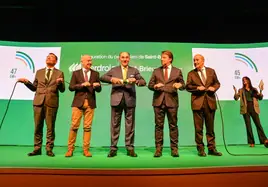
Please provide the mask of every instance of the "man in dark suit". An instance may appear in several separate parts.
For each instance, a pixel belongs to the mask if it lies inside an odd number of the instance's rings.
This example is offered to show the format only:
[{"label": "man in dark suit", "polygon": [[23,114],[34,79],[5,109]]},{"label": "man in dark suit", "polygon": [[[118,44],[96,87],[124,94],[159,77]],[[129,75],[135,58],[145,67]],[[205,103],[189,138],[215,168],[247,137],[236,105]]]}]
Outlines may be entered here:
[{"label": "man in dark suit", "polygon": [[216,150],[215,140],[214,125],[214,118],[216,109],[217,109],[215,93],[220,87],[220,83],[214,70],[214,69],[204,66],[204,57],[200,54],[194,55],[194,63],[195,69],[194,69],[188,73],[187,81],[186,86],[186,90],[191,93],[191,106],[193,113],[195,129],[195,140],[197,147],[199,157],[200,156],[206,156],[206,153],[204,152],[203,133],[203,124],[205,121],[206,129],[206,133],[208,152],[209,155],[221,156],[223,154]]},{"label": "man in dark suit", "polygon": [[127,151],[127,155],[132,157],[136,157],[137,155],[134,150],[134,143],[135,121],[136,94],[135,85],[140,86],[145,86],[146,82],[140,74],[137,68],[129,66],[130,56],[129,52],[121,52],[119,55],[119,60],[121,65],[113,68],[105,74],[100,78],[102,82],[108,83],[112,83],[111,98],[111,144],[110,151],[107,157],[113,157],[117,155],[117,144],[119,138],[121,120],[123,109],[125,113],[125,143]]},{"label": "man in dark suit", "polygon": [[75,145],[77,134],[82,116],[84,116],[83,130],[83,155],[87,157],[93,156],[89,150],[90,146],[91,132],[92,121],[94,116],[94,110],[96,107],[96,97],[95,92],[101,92],[101,86],[99,78],[99,73],[91,69],[92,63],[92,57],[88,55],[84,55],[81,57],[82,69],[73,72],[69,87],[69,91],[75,91],[75,93],[72,105],[72,121],[68,141],[68,150],[65,156],[69,157],[73,156],[73,152],[75,148]]},{"label": "man in dark suit", "polygon": [[169,125],[170,139],[171,155],[174,157],[179,157],[178,148],[178,137],[177,114],[179,105],[178,96],[178,90],[185,90],[185,84],[181,70],[173,66],[172,65],[173,59],[173,55],[171,51],[162,51],[161,58],[161,62],[162,66],[154,70],[150,79],[148,87],[150,90],[154,91],[153,98],[153,102],[152,104],[154,108],[155,118],[155,143],[156,149],[154,157],[158,157],[162,156],[163,140],[163,134],[165,114],[167,114],[168,121]]},{"label": "man in dark suit", "polygon": [[44,120],[46,121],[47,129],[47,137],[46,150],[48,156],[55,156],[52,150],[53,150],[55,137],[55,123],[58,109],[59,105],[59,90],[62,94],[65,91],[64,74],[63,72],[55,68],[57,61],[57,57],[54,53],[50,53],[47,57],[46,62],[47,67],[37,71],[35,77],[33,84],[28,79],[22,78],[18,79],[18,81],[23,83],[32,91],[36,92],[33,102],[34,110],[35,131],[34,132],[34,151],[28,154],[28,156],[32,156],[41,155],[41,149],[42,145]]}]

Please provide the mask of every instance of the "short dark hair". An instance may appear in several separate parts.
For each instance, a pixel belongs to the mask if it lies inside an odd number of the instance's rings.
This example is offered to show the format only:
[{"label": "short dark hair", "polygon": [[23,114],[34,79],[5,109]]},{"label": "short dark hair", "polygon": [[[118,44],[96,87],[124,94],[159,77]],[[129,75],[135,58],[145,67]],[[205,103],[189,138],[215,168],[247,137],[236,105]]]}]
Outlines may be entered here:
[{"label": "short dark hair", "polygon": [[161,52],[162,55],[165,54],[169,56],[169,58],[171,58],[172,59],[171,62],[172,64],[173,59],[173,53],[172,52],[168,50],[165,50]]},{"label": "short dark hair", "polygon": [[54,53],[49,53],[49,55],[53,55],[55,58],[57,62],[58,58]]}]

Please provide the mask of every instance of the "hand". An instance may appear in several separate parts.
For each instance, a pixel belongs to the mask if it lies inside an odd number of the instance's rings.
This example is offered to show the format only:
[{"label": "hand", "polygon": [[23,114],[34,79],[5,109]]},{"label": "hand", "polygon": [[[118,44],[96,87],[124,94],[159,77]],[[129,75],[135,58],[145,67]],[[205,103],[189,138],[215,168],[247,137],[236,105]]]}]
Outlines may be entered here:
[{"label": "hand", "polygon": [[174,88],[178,89],[183,86],[182,85],[181,83],[174,83],[173,86]]},{"label": "hand", "polygon": [[83,85],[81,86],[88,87],[91,85],[88,81],[81,84]]},{"label": "hand", "polygon": [[57,79],[56,80],[57,84],[63,83],[63,78],[59,78]]},{"label": "hand", "polygon": [[118,78],[112,77],[111,82],[113,84],[122,84],[123,81],[122,80]]},{"label": "hand", "polygon": [[101,85],[100,84],[99,82],[94,82],[93,85],[93,87],[97,87]]},{"label": "hand", "polygon": [[29,80],[25,78],[20,78],[16,81],[23,83],[25,83],[29,82]]},{"label": "hand", "polygon": [[259,84],[259,87],[260,91],[264,90],[264,84],[262,80],[261,80]]},{"label": "hand", "polygon": [[237,92],[237,90],[235,86],[233,84],[233,88],[235,92],[236,94]]},{"label": "hand", "polygon": [[129,83],[129,84],[136,83],[136,79],[134,78],[130,78],[128,79],[127,79]]},{"label": "hand", "polygon": [[198,85],[197,90],[201,91],[205,91],[203,90],[207,89],[203,86],[199,86]]},{"label": "hand", "polygon": [[154,89],[159,88],[164,86],[164,84],[160,83],[154,85]]},{"label": "hand", "polygon": [[210,87],[209,86],[208,91],[210,91],[214,92],[215,90],[215,88],[214,87]]}]

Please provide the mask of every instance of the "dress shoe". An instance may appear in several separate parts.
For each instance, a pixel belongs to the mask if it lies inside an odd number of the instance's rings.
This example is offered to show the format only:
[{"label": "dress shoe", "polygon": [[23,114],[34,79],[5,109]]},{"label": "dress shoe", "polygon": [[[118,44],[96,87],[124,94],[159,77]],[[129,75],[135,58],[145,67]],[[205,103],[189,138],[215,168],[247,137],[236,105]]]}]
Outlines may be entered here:
[{"label": "dress shoe", "polygon": [[202,157],[206,157],[206,152],[205,154],[204,150],[199,150],[198,152],[198,156]]},{"label": "dress shoe", "polygon": [[41,150],[34,150],[33,152],[29,153],[28,152],[28,156],[34,156],[41,155]]},{"label": "dress shoe", "polygon": [[85,157],[92,157],[92,155],[90,151],[84,151],[83,154]]},{"label": "dress shoe", "polygon": [[73,155],[73,151],[72,150],[68,150],[65,155],[65,157],[72,157]]},{"label": "dress shoe", "polygon": [[52,157],[56,156],[55,155],[51,150],[46,152],[47,156]]},{"label": "dress shoe", "polygon": [[216,149],[212,149],[214,150],[209,150],[208,153],[208,155],[218,156],[222,156],[222,153],[217,151]]},{"label": "dress shoe", "polygon": [[171,154],[172,157],[179,157],[179,155],[178,151],[172,151]]},{"label": "dress shoe", "polygon": [[266,139],[264,143],[264,145],[267,149],[268,147],[268,139]]},{"label": "dress shoe", "polygon": [[117,151],[113,150],[111,150],[108,155],[108,157],[113,157],[117,156]]},{"label": "dress shoe", "polygon": [[137,154],[133,151],[135,150],[127,150],[127,156],[133,157],[137,157]]},{"label": "dress shoe", "polygon": [[155,152],[154,157],[161,157],[162,155],[162,151],[157,149]]}]

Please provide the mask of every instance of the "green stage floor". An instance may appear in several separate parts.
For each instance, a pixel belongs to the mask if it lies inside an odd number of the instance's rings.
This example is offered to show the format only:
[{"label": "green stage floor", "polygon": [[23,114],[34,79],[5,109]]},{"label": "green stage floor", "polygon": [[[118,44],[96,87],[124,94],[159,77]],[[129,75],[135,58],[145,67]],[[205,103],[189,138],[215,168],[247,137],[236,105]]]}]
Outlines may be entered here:
[{"label": "green stage floor", "polygon": [[248,145],[237,145],[235,146],[228,146],[229,153],[238,154],[267,154],[263,156],[232,156],[228,154],[223,146],[218,146],[217,150],[222,152],[224,156],[218,157],[209,155],[206,157],[197,157],[196,147],[180,147],[179,151],[180,157],[176,158],[170,157],[170,148],[164,148],[162,157],[158,158],[153,158],[154,148],[138,147],[135,149],[138,156],[137,158],[128,157],[124,148],[120,148],[116,157],[111,158],[107,158],[109,148],[91,148],[91,151],[94,157],[87,158],[82,155],[82,148],[76,148],[74,156],[70,158],[65,158],[64,156],[67,149],[66,147],[55,147],[54,149],[55,157],[48,157],[45,153],[45,149],[43,149],[43,156],[28,157],[27,153],[32,151],[32,147],[12,146],[0,146],[0,168],[26,168],[69,169],[165,169],[169,168],[174,169],[200,168],[221,167],[250,166],[268,166],[268,149],[261,145],[257,145],[253,148],[248,147]]}]

